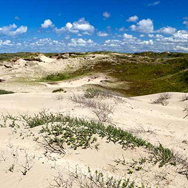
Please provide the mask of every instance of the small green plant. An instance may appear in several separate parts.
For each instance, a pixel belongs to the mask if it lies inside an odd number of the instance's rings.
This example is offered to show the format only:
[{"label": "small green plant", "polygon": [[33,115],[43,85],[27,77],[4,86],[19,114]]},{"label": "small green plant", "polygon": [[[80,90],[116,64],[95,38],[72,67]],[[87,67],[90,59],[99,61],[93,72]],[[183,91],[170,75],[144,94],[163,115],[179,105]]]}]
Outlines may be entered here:
[{"label": "small green plant", "polygon": [[42,78],[42,80],[47,81],[58,81],[65,80],[70,78],[70,75],[66,73],[53,73],[46,76],[47,77]]},{"label": "small green plant", "polygon": [[152,144],[142,139],[137,137],[126,131],[111,125],[106,126],[100,122],[97,123],[93,121],[87,121],[83,119],[73,118],[64,115],[59,113],[55,114],[51,113],[47,113],[46,110],[32,116],[27,116],[29,115],[19,117],[18,120],[23,122],[26,126],[31,128],[42,125],[41,133],[45,134],[44,138],[48,147],[54,150],[51,151],[61,152],[65,154],[65,148],[70,147],[76,150],[78,148],[86,149],[89,148],[98,148],[97,139],[106,139],[107,142],[112,142],[121,145],[123,149],[139,147],[142,147],[148,150],[150,154],[150,158],[154,163],[158,163],[160,167],[161,167],[168,163],[174,165],[176,161],[175,162],[175,157],[173,153],[170,149],[164,147],[160,144],[159,146],[155,146]]},{"label": "small green plant", "polygon": [[93,88],[88,88],[85,92],[84,97],[87,98],[91,98],[98,97],[100,93],[100,90]]},{"label": "small green plant", "polygon": [[144,157],[145,158],[141,158],[139,162],[140,165],[141,163],[141,165],[145,163],[146,163],[147,159]]},{"label": "small green plant", "polygon": [[9,168],[8,170],[11,172],[14,172],[15,165],[13,163]]},{"label": "small green plant", "polygon": [[65,93],[66,91],[62,88],[58,88],[60,89],[53,90],[52,93],[63,92]]},{"label": "small green plant", "polygon": [[0,89],[0,95],[9,94],[13,94],[15,92],[3,90]]},{"label": "small green plant", "polygon": [[54,183],[50,186],[51,188],[56,187],[62,187],[71,188],[75,186],[76,184],[76,187],[83,188],[87,187],[88,188],[147,188],[144,186],[138,186],[134,181],[130,181],[130,179],[121,178],[117,178],[113,176],[108,176],[106,175],[102,172],[96,170],[95,172],[92,172],[89,167],[87,173],[82,173],[80,170],[76,169],[75,172],[70,172],[69,175],[69,179],[64,179],[62,174],[59,173],[54,179]]}]

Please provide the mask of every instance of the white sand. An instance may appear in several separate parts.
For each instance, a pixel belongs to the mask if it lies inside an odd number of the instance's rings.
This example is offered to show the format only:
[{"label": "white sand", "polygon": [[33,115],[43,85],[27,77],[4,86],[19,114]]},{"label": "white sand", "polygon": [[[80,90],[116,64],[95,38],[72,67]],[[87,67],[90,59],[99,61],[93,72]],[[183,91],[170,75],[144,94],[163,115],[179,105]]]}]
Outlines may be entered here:
[{"label": "white sand", "polygon": [[[0,183],[3,188],[16,187],[49,187],[49,181],[53,181],[52,175],[56,174],[59,169],[63,169],[63,173],[67,169],[79,165],[83,170],[85,165],[95,169],[104,170],[112,174],[115,167],[112,161],[126,154],[126,160],[131,162],[132,159],[136,160],[145,155],[141,149],[123,151],[120,146],[112,144],[108,144],[101,142],[99,151],[89,149],[87,150],[69,151],[67,155],[63,157],[53,154],[49,154],[51,159],[53,155],[56,162],[44,155],[44,150],[37,143],[33,141],[34,136],[29,136],[31,131],[36,137],[39,129],[36,128],[31,130],[21,129],[15,134],[10,128],[1,128],[0,133],[1,157],[6,160],[0,159],[0,174],[1,178]],[[161,144],[187,157],[188,145],[183,141],[188,140],[188,119],[183,119],[186,113],[182,111],[187,102],[180,102],[183,93],[171,93],[172,97],[169,100],[169,105],[165,106],[150,104],[150,101],[157,98],[158,94],[128,99],[124,99],[124,102],[113,99],[102,99],[115,107],[114,115],[111,117],[113,122],[118,126],[126,130],[130,130],[135,134],[155,144]],[[61,94],[48,94],[44,93],[30,94],[17,94],[0,96],[0,113],[6,114],[7,112],[14,115],[27,113],[31,114],[46,109],[55,112],[61,112],[76,117],[97,120],[96,116],[92,113],[91,109],[85,108],[73,102],[68,98],[73,94],[69,92]],[[172,167],[167,166],[160,169],[153,166],[150,172],[144,172],[144,177],[139,173],[130,176],[134,179],[144,178],[144,182],[154,182],[149,185],[156,185],[156,180],[154,174],[160,174],[163,172],[167,182],[170,181],[169,185],[164,187],[186,187],[188,184],[186,177],[177,173]],[[29,156],[34,156],[33,168],[24,177],[20,171],[25,159],[25,150]],[[12,164],[15,164],[15,169],[13,173],[8,170]],[[17,152],[18,157],[15,159],[11,154]],[[58,95],[62,95],[63,100],[57,100]],[[120,170],[115,170],[116,174],[124,172]],[[170,175],[168,172],[169,168],[172,168]],[[160,184],[165,186],[165,180]],[[74,95],[80,95],[80,93],[75,92]],[[58,165],[55,167],[52,165]]]},{"label": "white sand", "polygon": [[[66,149],[67,154],[63,156],[45,151],[44,147],[34,140],[38,137],[42,138],[39,132],[42,127],[38,127],[31,129],[26,129],[21,123],[19,128],[15,129],[8,127],[4,128],[0,128],[0,188],[47,188],[54,183],[54,176],[61,172],[63,176],[68,177],[68,171],[73,172],[77,166],[84,173],[89,165],[93,171],[98,170],[110,175],[125,177],[148,186],[164,188],[188,188],[188,181],[186,176],[178,173],[178,168],[171,165],[166,165],[160,169],[157,165],[149,164],[143,165],[143,170],[134,172],[133,174],[127,174],[127,166],[118,165],[113,161],[124,157],[128,165],[134,160],[138,160],[142,157],[147,157],[148,153],[142,148],[122,150],[121,146],[111,143],[107,143],[103,140],[99,140],[99,151],[92,149],[80,149],[76,150]],[[164,146],[171,149],[179,154],[184,158],[188,157],[188,117],[184,118],[186,114],[183,110],[188,105],[188,101],[182,102],[180,101],[184,93],[170,93],[171,97],[167,106],[163,106],[159,104],[151,104],[151,102],[158,98],[160,94],[129,98],[116,97],[110,98],[98,98],[97,101],[114,106],[114,113],[110,115],[111,122],[122,129],[130,131],[135,135],[152,143],[157,145],[160,143]],[[20,92],[25,91],[30,93],[20,93],[8,95],[0,95],[0,114],[10,114],[16,116],[22,114],[28,114],[32,115],[46,109],[51,112],[60,112],[66,115],[97,121],[98,119],[91,109],[76,103],[70,100],[70,96],[78,96],[83,94],[83,90],[82,86],[90,84],[99,84],[109,79],[104,75],[94,75],[71,80],[71,81],[60,82],[56,85],[46,84],[47,87],[41,84],[34,86],[29,85],[23,89],[19,83],[1,83],[1,88],[15,89]],[[43,62],[38,63],[40,66],[49,71],[54,65],[56,70],[60,67],[63,69],[70,63],[70,59],[55,61],[42,55],[39,55]],[[4,77],[7,78],[20,72],[22,73],[27,70],[20,65],[16,70],[10,69],[10,76],[7,69],[0,67],[4,73]],[[73,88],[65,93],[50,93],[55,88]],[[27,164],[28,158],[30,168],[25,176],[23,174],[24,168]],[[29,68],[30,72],[32,69],[36,75],[35,69]],[[75,65],[79,65],[76,59]],[[20,60],[21,64],[26,63]],[[62,61],[66,64],[61,65]],[[0,122],[3,124],[3,118]]]}]

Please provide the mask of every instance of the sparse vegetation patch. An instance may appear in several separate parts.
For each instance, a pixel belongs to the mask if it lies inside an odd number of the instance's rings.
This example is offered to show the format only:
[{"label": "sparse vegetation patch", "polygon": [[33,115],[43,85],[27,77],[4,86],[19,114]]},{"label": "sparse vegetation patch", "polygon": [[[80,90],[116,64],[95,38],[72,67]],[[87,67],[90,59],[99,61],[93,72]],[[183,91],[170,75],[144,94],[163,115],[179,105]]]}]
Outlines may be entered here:
[{"label": "sparse vegetation patch", "polygon": [[164,147],[160,144],[159,146],[155,146],[148,142],[140,138],[135,137],[130,133],[119,128],[110,125],[106,126],[101,123],[97,123],[93,121],[86,121],[82,119],[74,118],[60,114],[54,114],[43,111],[42,113],[36,114],[32,117],[33,116],[23,116],[12,119],[16,125],[16,120],[24,122],[25,126],[27,126],[31,128],[42,125],[41,133],[46,133],[44,137],[47,144],[51,148],[55,147],[55,151],[59,151],[65,153],[65,147],[68,146],[75,149],[79,147],[85,149],[89,147],[93,147],[97,149],[100,148],[96,141],[99,139],[106,139],[107,142],[113,142],[114,144],[118,144],[122,146],[122,149],[139,147],[143,147],[148,150],[151,154],[151,159],[155,164],[159,163],[160,168],[161,167],[168,163],[175,165],[175,157],[173,153],[170,149]]},{"label": "sparse vegetation patch", "polygon": [[15,92],[3,90],[0,89],[0,95],[9,94],[13,94]]}]

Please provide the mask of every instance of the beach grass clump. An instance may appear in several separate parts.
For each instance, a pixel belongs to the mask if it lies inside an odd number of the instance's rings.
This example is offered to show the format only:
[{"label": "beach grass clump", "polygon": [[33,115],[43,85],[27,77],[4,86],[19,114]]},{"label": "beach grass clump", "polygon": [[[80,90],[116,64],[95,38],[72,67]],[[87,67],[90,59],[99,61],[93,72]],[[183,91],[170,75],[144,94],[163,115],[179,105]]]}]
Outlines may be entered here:
[{"label": "beach grass clump", "polygon": [[80,76],[84,76],[82,75],[86,74],[81,71],[77,71],[75,72],[58,72],[49,74],[41,78],[40,81],[45,82],[50,82],[61,81],[70,79],[75,78]]},{"label": "beach grass clump", "polygon": [[164,106],[167,106],[168,105],[168,101],[167,100],[171,98],[171,95],[167,93],[162,93],[164,94],[160,94],[159,98],[153,101],[152,104],[160,104]]},{"label": "beach grass clump", "polygon": [[63,92],[67,92],[62,88],[58,88],[60,89],[56,89],[52,91],[52,93]]},{"label": "beach grass clump", "polygon": [[84,97],[87,98],[95,98],[99,96],[101,92],[99,89],[93,88],[90,88],[86,89],[86,90],[84,94]]},{"label": "beach grass clump", "polygon": [[99,145],[97,141],[101,139],[105,139],[107,143],[111,142],[122,146],[122,149],[142,147],[149,151],[150,155],[150,159],[156,164],[157,162],[161,168],[163,166],[166,164],[170,164],[175,165],[175,158],[173,152],[169,149],[162,146],[163,145],[156,146],[147,141],[137,137],[130,133],[126,131],[111,125],[104,125],[103,123],[91,121],[87,121],[83,119],[77,118],[72,118],[69,116],[65,116],[59,113],[55,114],[51,113],[47,113],[45,110],[33,116],[22,116],[21,118],[24,123],[27,127],[32,128],[42,125],[41,133],[45,135],[44,137],[49,145],[52,147],[57,146],[65,150],[66,147],[68,146],[75,149],[82,148],[82,149],[93,148],[99,149]]},{"label": "beach grass clump", "polygon": [[58,81],[65,80],[71,78],[71,76],[67,73],[53,73],[51,74],[50,74],[46,76],[43,78],[42,77],[42,81]]},{"label": "beach grass clump", "polygon": [[0,89],[0,95],[9,94],[13,94],[15,92],[3,90]]},{"label": "beach grass clump", "polygon": [[81,188],[86,188],[84,187],[91,188],[150,188],[143,185],[136,185],[138,184],[134,181],[132,181],[128,178],[116,177],[107,175],[102,172],[97,170],[95,171],[91,171],[91,170],[88,166],[88,169],[84,174],[81,169],[76,168],[75,171],[76,172],[69,172],[68,175],[69,175],[67,180],[67,178],[64,178],[64,174],[60,173],[56,176],[54,178],[53,182],[52,182],[50,187],[53,188],[58,187],[62,187],[71,188],[75,186]]}]

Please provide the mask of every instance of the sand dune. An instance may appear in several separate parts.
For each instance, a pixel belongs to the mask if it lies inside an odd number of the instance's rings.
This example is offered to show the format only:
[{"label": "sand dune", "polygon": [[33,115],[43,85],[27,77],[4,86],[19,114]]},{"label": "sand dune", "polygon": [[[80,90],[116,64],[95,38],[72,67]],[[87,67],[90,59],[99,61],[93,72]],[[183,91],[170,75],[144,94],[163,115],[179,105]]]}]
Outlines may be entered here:
[{"label": "sand dune", "polygon": [[[101,141],[99,151],[88,149],[89,150],[68,151],[68,154],[64,157],[54,154],[44,155],[44,149],[33,140],[34,136],[28,136],[32,133],[36,136],[38,133],[38,128],[32,129],[26,129],[22,128],[17,130],[16,133],[10,128],[0,128],[1,155],[5,160],[1,159],[0,163],[1,165],[1,185],[3,188],[14,187],[49,187],[49,181],[53,181],[53,177],[57,172],[59,168],[64,171],[68,170],[71,167],[78,165],[83,169],[89,166],[93,169],[99,169],[112,174],[115,167],[112,161],[126,154],[126,160],[131,162],[132,159],[136,160],[145,155],[142,149],[123,151],[120,146],[109,143],[107,147],[105,142]],[[169,106],[164,106],[151,104],[151,100],[155,98],[160,94],[140,97],[122,99],[123,102],[116,99],[103,99],[103,101],[115,106],[114,114],[111,116],[112,120],[115,124],[123,129],[131,131],[132,133],[145,139],[155,144],[159,144],[160,143],[167,147],[188,157],[187,153],[188,147],[187,141],[188,135],[187,136],[188,128],[187,126],[188,120],[183,118],[186,113],[182,111],[186,104],[179,101],[183,94],[181,93],[171,93],[171,99],[169,99]],[[46,93],[34,94],[19,94],[5,95],[0,97],[0,112],[4,114],[9,113],[12,115],[26,114],[27,113],[31,114],[39,112],[44,109],[54,112],[59,112],[81,118],[97,120],[96,116],[91,111],[91,109],[82,107],[69,99],[69,97],[74,93],[70,92],[60,94],[50,94]],[[186,187],[187,183],[186,177],[176,174],[176,178],[172,178],[175,174],[175,170],[171,168],[172,172],[164,177],[171,181],[170,185],[166,186],[165,182],[160,183],[166,187]],[[24,159],[24,150],[30,156],[34,156],[34,160],[32,168],[27,175],[23,176],[21,170]],[[154,173],[168,173],[168,167],[155,171],[156,169],[152,167],[152,171],[145,174],[145,182],[153,180],[153,186],[156,182],[154,180]],[[136,175],[131,175],[131,179],[140,178],[141,174],[137,173]],[[9,171],[11,164],[15,164],[14,172]],[[14,159],[14,154],[17,151],[17,159]],[[62,100],[56,99],[60,95],[62,96]],[[74,92],[75,95],[80,95],[80,92]],[[55,160],[51,159],[49,161],[49,156]],[[57,167],[52,167],[53,165],[57,165]]]},{"label": "sand dune", "polygon": [[[85,97],[86,89],[94,85],[99,85],[106,86],[111,78],[104,74],[93,74],[65,81],[55,82],[56,83],[29,82],[23,83],[19,81],[15,81],[15,76],[20,78],[29,73],[32,75],[51,73],[60,70],[66,70],[71,66],[76,69],[84,64],[83,58],[63,59],[58,60],[41,55],[38,55],[42,62],[35,62],[30,66],[25,66],[25,61],[20,59],[9,69],[1,66],[2,77],[8,81],[0,83],[1,88],[16,91],[17,93],[5,95],[0,95],[0,126],[0,187],[5,188],[33,188],[66,187],[70,187],[70,183],[75,181],[75,171],[77,171],[77,176],[83,176],[78,181],[83,181],[90,182],[91,187],[99,187],[91,183],[86,177],[89,167],[92,173],[96,171],[104,173],[105,177],[128,178],[139,186],[143,185],[147,187],[174,188],[184,188],[188,187],[188,181],[186,176],[188,152],[188,119],[186,110],[188,101],[180,101],[185,93],[172,92],[167,94],[169,97],[164,104],[154,104],[154,102],[161,97],[161,93],[151,95],[136,97],[124,97],[115,93],[105,92],[96,97],[90,98]],[[102,139],[98,136],[97,141],[99,148],[92,147],[85,149],[78,148],[74,149],[67,145],[65,148],[66,154],[52,152],[46,148],[44,142],[45,134],[41,132],[42,126],[46,127],[46,124],[34,127],[35,128],[28,127],[26,121],[21,116],[25,115],[31,117],[43,111],[54,114],[59,113],[67,116],[84,119],[90,121],[99,122],[100,113],[103,114],[106,110],[102,110],[97,114],[93,106],[101,104],[107,108],[112,107],[110,112],[106,115],[108,121],[103,122],[105,126],[112,125],[130,133],[156,146],[161,145],[171,150],[184,161],[175,165],[169,164],[159,167],[159,162],[154,163],[148,160],[144,162],[140,163],[151,156],[151,152],[143,147],[128,147],[125,149],[119,144]],[[63,88],[65,92],[52,93],[52,90]],[[105,56],[95,55],[94,59],[107,57]],[[80,187],[77,181],[72,187]]]}]

